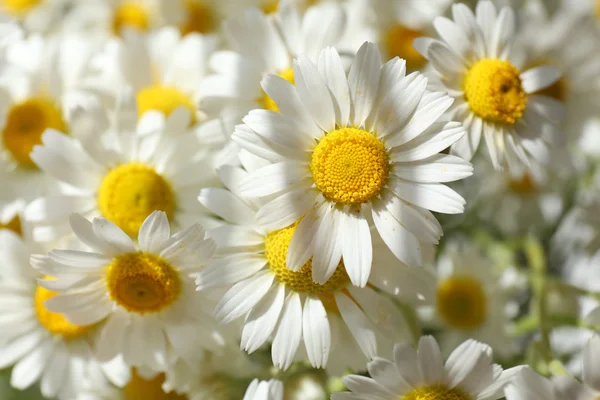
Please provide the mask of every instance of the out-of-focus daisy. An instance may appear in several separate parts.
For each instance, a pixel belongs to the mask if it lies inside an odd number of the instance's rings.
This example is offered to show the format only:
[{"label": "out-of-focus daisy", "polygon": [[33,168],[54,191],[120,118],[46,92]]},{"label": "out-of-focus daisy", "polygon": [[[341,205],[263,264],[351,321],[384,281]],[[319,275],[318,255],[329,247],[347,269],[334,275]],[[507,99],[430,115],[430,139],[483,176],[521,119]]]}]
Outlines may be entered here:
[{"label": "out-of-focus daisy", "polygon": [[212,56],[210,64],[217,74],[209,76],[202,82],[205,98],[201,105],[207,108],[232,107],[243,112],[256,108],[278,111],[278,104],[260,86],[261,79],[268,74],[275,74],[289,82],[294,83],[293,57],[302,54],[316,63],[320,50],[327,46],[336,46],[345,30],[345,15],[341,6],[334,4],[324,4],[311,7],[302,15],[294,1],[287,1],[278,8],[273,17],[255,8],[246,9],[239,17],[229,19],[224,25],[224,32],[230,43],[231,50],[219,51]]},{"label": "out-of-focus daisy", "polygon": [[5,13],[22,23],[28,31],[39,32],[46,32],[52,29],[60,27],[60,23],[63,19],[65,13],[73,0],[0,0],[0,13]]},{"label": "out-of-focus daisy", "polygon": [[583,350],[583,371],[582,382],[568,376],[560,376],[554,377],[550,380],[536,373],[528,368],[522,370],[506,388],[506,400],[558,400],[565,399],[588,400],[596,400],[600,395],[600,367],[597,361],[600,354],[600,338],[596,335],[588,340]]},{"label": "out-of-focus daisy", "polygon": [[0,230],[8,230],[20,236],[24,235],[23,234],[23,224],[22,217],[24,206],[24,202],[18,200],[6,204],[0,205]]},{"label": "out-of-focus daisy", "polygon": [[435,288],[433,292],[424,296],[432,301],[432,308],[426,312],[430,325],[442,328],[439,337],[442,349],[448,353],[467,338],[475,339],[490,344],[497,354],[504,356],[514,354],[516,344],[510,337],[509,320],[506,310],[509,297],[506,288],[502,286],[500,275],[493,265],[493,261],[487,257],[473,244],[463,241],[455,241],[447,244],[445,251],[438,259]]},{"label": "out-of-focus daisy", "polygon": [[475,15],[465,4],[457,4],[452,7],[453,20],[440,16],[433,21],[441,39],[422,38],[416,39],[415,46],[431,63],[436,72],[436,82],[432,83],[432,89],[446,92],[455,99],[451,112],[454,118],[462,121],[467,131],[466,135],[452,147],[452,153],[469,160],[474,156],[483,135],[492,164],[498,170],[520,164],[528,166],[533,162],[545,164],[549,161],[549,151],[558,133],[558,121],[563,113],[563,107],[557,100],[536,93],[550,86],[560,78],[560,70],[550,65],[545,65],[526,70],[527,62],[525,54],[516,42],[515,25],[515,15],[512,9],[505,7],[498,12],[493,4],[486,0],[478,3]]},{"label": "out-of-focus daisy", "polygon": [[32,256],[33,267],[53,279],[39,282],[42,287],[59,293],[45,303],[50,310],[64,314],[69,322],[85,325],[101,323],[99,337],[96,346],[96,356],[101,360],[110,360],[122,354],[127,365],[146,367],[159,371],[165,368],[171,353],[193,364],[206,348],[218,348],[222,343],[222,338],[213,326],[210,314],[213,304],[210,299],[194,292],[194,283],[189,274],[196,271],[210,259],[215,249],[214,241],[205,237],[204,229],[198,224],[172,235],[165,212],[157,211],[146,218],[139,231],[137,247],[123,230],[106,219],[95,219],[90,222],[78,214],[71,214],[71,226],[75,234],[92,251],[53,250],[46,256]]},{"label": "out-of-focus daisy", "polygon": [[298,349],[303,341],[308,357],[314,367],[327,366],[328,370],[340,372],[348,367],[359,368],[365,359],[361,353],[370,358],[389,349],[397,338],[405,336],[404,321],[397,308],[390,300],[372,288],[379,287],[407,299],[417,300],[427,282],[421,268],[409,268],[398,262],[383,243],[377,243],[374,252],[375,259],[369,286],[361,289],[352,286],[345,262],[339,260],[331,277],[322,285],[313,282],[313,262],[308,255],[299,270],[295,272],[286,268],[286,258],[293,235],[302,222],[296,222],[282,229],[272,230],[256,224],[256,212],[261,202],[240,198],[240,184],[249,174],[239,167],[224,166],[220,170],[220,176],[229,189],[203,189],[199,199],[208,208],[223,218],[228,224],[210,231],[210,235],[216,240],[220,257],[197,274],[198,291],[220,286],[228,289],[215,310],[217,318],[225,322],[230,322],[246,315],[240,346],[251,353],[256,350],[272,336],[273,344],[271,351],[273,364],[286,370],[294,359],[302,359],[303,351]]},{"label": "out-of-focus daisy", "polygon": [[367,365],[371,378],[357,375],[346,375],[342,380],[350,392],[334,393],[331,400],[347,400],[367,398],[376,398],[382,400],[411,399],[441,399],[464,400],[478,399],[495,400],[502,398],[504,386],[512,380],[521,367],[504,370],[497,364],[493,364],[492,349],[488,345],[472,340],[467,340],[455,349],[444,364],[443,358],[437,343],[433,337],[425,336],[420,339],[417,352],[410,344],[398,344],[394,347],[393,362],[378,357]]},{"label": "out-of-focus daisy", "polygon": [[35,246],[27,244],[11,231],[4,230],[0,232],[0,249],[3,261],[0,271],[0,288],[2,292],[0,330],[0,369],[14,365],[11,377],[11,385],[17,389],[24,390],[39,381],[42,395],[49,398],[57,397],[62,400],[71,400],[85,388],[107,384],[100,365],[94,360],[92,348],[96,328],[94,324],[76,325],[67,320],[63,315],[50,311],[46,306],[46,301],[55,297],[58,293],[38,285],[37,279],[42,277],[30,266],[29,257]]},{"label": "out-of-focus daisy", "polygon": [[283,400],[284,396],[284,387],[283,382],[278,380],[272,379],[268,381],[259,381],[258,379],[254,379],[248,387],[246,392],[242,400]]},{"label": "out-of-focus daisy", "polygon": [[32,223],[34,239],[42,241],[54,240],[71,233],[68,217],[71,212],[79,212],[87,217],[101,216],[113,222],[134,239],[144,220],[155,210],[161,210],[165,212],[173,226],[181,228],[197,222],[212,226],[216,222],[196,200],[200,188],[214,185],[216,178],[214,167],[219,161],[218,143],[227,136],[220,131],[225,128],[218,121],[208,122],[196,128],[195,134],[186,130],[190,120],[190,114],[182,108],[175,111],[166,119],[160,114],[149,113],[136,125],[135,106],[124,100],[125,104],[120,107],[116,128],[112,130],[101,116],[91,115],[86,125],[93,134],[90,140],[79,141],[56,131],[50,130],[43,134],[43,145],[35,147],[31,157],[45,173],[68,185],[68,189],[57,195],[38,198],[28,205],[25,211],[26,220]]},{"label": "out-of-focus daisy", "polygon": [[296,272],[314,253],[312,275],[316,283],[323,284],[332,276],[342,256],[353,285],[364,286],[368,280],[373,251],[369,221],[373,219],[377,234],[401,262],[413,266],[422,264],[422,245],[437,243],[443,231],[431,211],[453,214],[464,212],[464,199],[443,183],[462,179],[472,174],[472,165],[458,157],[439,153],[465,134],[459,122],[437,121],[452,104],[452,99],[442,93],[426,91],[427,78],[418,73],[406,75],[404,61],[396,58],[382,66],[377,45],[365,43],[359,51],[347,77],[337,53],[332,47],[322,51],[317,66],[303,55],[294,61],[295,85],[275,76],[267,76],[262,83],[264,90],[276,103],[281,111],[253,110],[243,120],[245,124],[237,126],[232,139],[249,151],[270,161],[269,165],[252,172],[241,187],[242,195],[250,197],[269,197],[273,199],[259,210],[256,220],[268,230],[282,229],[303,218],[294,234],[286,261],[288,268]]}]

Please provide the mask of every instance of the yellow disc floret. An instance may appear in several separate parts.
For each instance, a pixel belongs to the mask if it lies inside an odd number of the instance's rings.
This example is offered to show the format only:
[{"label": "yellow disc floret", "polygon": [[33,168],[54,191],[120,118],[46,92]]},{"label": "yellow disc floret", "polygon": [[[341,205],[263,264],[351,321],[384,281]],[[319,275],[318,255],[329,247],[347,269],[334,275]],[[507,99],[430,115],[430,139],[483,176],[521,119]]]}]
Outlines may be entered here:
[{"label": "yellow disc floret", "polygon": [[16,216],[6,223],[4,223],[0,222],[0,230],[5,229],[11,230],[13,232],[21,236],[22,234],[22,227],[19,215],[16,215]]},{"label": "yellow disc floret", "polygon": [[183,395],[179,395],[174,392],[165,393],[162,387],[165,380],[165,374],[163,373],[156,375],[156,377],[149,379],[145,379],[138,374],[133,368],[131,378],[127,385],[123,389],[123,400],[184,400],[188,398]]},{"label": "yellow disc floret", "polygon": [[460,390],[456,388],[450,389],[443,385],[435,385],[421,388],[414,389],[400,399],[403,400],[471,400],[470,396],[464,393]]},{"label": "yellow disc floret", "polygon": [[388,30],[384,38],[384,45],[389,58],[399,57],[406,60],[406,66],[409,71],[414,71],[423,67],[427,61],[413,46],[413,41],[417,38],[425,35],[425,32],[409,28],[402,25],[395,25],[390,29]]},{"label": "yellow disc floret", "polygon": [[495,59],[482,59],[472,66],[467,73],[464,80],[464,93],[471,110],[482,119],[489,122],[513,125],[523,116],[526,107],[528,98],[523,88],[519,70],[507,61]]},{"label": "yellow disc floret", "polygon": [[438,284],[436,296],[436,305],[437,311],[441,318],[450,326],[457,329],[474,329],[479,327],[487,319],[487,297],[480,282],[470,277],[464,276],[452,276],[442,281]]},{"label": "yellow disc floret", "polygon": [[191,126],[196,122],[196,108],[191,98],[180,90],[174,87],[159,85],[154,85],[140,90],[136,96],[138,108],[138,116],[142,116],[146,112],[150,110],[156,110],[161,112],[167,116],[178,107],[185,107],[191,114]]},{"label": "yellow disc floret", "polygon": [[267,0],[269,1],[264,1],[261,7],[261,8],[265,14],[272,14],[276,13],[279,7],[279,0]]},{"label": "yellow disc floret", "polygon": [[522,177],[519,178],[507,177],[508,181],[508,186],[511,191],[524,196],[528,195],[532,195],[538,193],[538,186],[528,173],[524,173]]},{"label": "yellow disc floret", "polygon": [[111,170],[103,179],[98,192],[98,207],[104,217],[117,225],[130,236],[136,237],[143,222],[152,212],[157,210],[164,211],[168,217],[172,217],[175,210],[175,200],[173,192],[168,182],[151,167],[140,163],[130,163],[121,165]]},{"label": "yellow disc floret", "polygon": [[380,193],[386,182],[389,174],[389,157],[384,145],[375,135],[364,130],[353,128],[340,128],[325,135],[313,151],[310,167],[316,187],[329,199],[335,202],[345,204],[359,204],[368,202]]},{"label": "yellow disc floret", "polygon": [[106,273],[106,283],[111,299],[128,311],[142,314],[158,312],[170,306],[177,300],[181,290],[181,281],[178,270],[165,260],[155,254],[142,252],[119,255],[108,267]]},{"label": "yellow disc floret", "polygon": [[308,261],[296,272],[292,271],[286,267],[286,261],[289,245],[293,235],[300,221],[280,230],[269,233],[265,240],[265,255],[268,261],[269,268],[275,276],[276,280],[282,283],[295,292],[303,292],[312,294],[325,295],[344,289],[349,284],[349,279],[342,261],[340,263],[334,273],[325,284],[321,285],[314,282],[312,278],[312,258]]},{"label": "yellow disc floret", "polygon": [[187,17],[180,29],[182,34],[185,35],[194,32],[204,34],[213,32],[218,26],[218,20],[212,8],[201,0],[185,0],[185,5]]},{"label": "yellow disc floret", "polygon": [[135,29],[139,31],[147,31],[150,26],[150,19],[148,11],[140,2],[134,1],[125,1],[118,5],[115,10],[113,16],[112,28],[115,35],[119,35],[124,27],[127,27]]},{"label": "yellow disc floret", "polygon": [[3,10],[8,13],[15,16],[21,16],[25,14],[33,8],[38,5],[43,1],[41,0],[0,0],[0,10]]},{"label": "yellow disc floret", "polygon": [[38,286],[35,292],[34,299],[34,304],[36,316],[38,321],[46,330],[55,335],[60,335],[66,339],[74,339],[85,335],[94,325],[79,326],[71,323],[62,314],[46,310],[45,301],[57,295],[57,293]]},{"label": "yellow disc floret", "polygon": [[9,108],[7,113],[5,125],[2,134],[4,146],[16,161],[23,166],[34,167],[35,165],[31,159],[30,154],[34,146],[42,143],[41,137],[46,129],[54,129],[65,133],[67,128],[60,109],[50,98],[40,97],[32,97],[22,102],[16,104]]},{"label": "yellow disc floret", "polygon": [[[263,96],[258,99],[257,101],[262,108],[273,111],[279,112],[279,108],[274,100],[263,91]],[[293,68],[289,68],[277,74],[280,77],[293,84],[295,84]]]}]

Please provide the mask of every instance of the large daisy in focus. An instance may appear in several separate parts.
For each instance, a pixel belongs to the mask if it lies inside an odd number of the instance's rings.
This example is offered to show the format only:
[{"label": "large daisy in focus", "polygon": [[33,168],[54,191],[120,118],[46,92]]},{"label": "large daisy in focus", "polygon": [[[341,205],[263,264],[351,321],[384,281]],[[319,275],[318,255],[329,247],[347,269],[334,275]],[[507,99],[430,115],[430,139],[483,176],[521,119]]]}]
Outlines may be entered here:
[{"label": "large daisy in focus", "polygon": [[331,400],[348,400],[374,398],[381,400],[415,400],[434,399],[471,400],[475,399],[496,400],[502,398],[504,386],[512,380],[521,367],[503,370],[500,365],[493,363],[492,348],[485,344],[472,340],[465,341],[452,352],[445,363],[437,343],[433,337],[425,336],[420,339],[417,351],[410,344],[398,344],[394,347],[393,362],[379,357],[366,365],[371,378],[357,375],[346,375],[342,380],[350,392],[334,393]]},{"label": "large daisy in focus", "polygon": [[[247,179],[249,173],[238,167],[224,166],[218,172],[229,190],[214,188],[202,190],[199,199],[205,206],[223,218],[227,224],[208,232],[217,242],[219,257],[196,275],[197,289],[201,291],[214,288],[224,288],[228,290],[222,297],[215,311],[217,318],[226,323],[245,317],[240,346],[251,354],[272,337],[272,362],[281,369],[287,369],[294,360],[302,360],[307,357],[314,367],[326,367],[331,373],[341,373],[348,367],[357,368],[368,359],[390,350],[394,342],[405,336],[404,320],[396,305],[373,288],[380,288],[406,299],[418,301],[420,293],[429,292],[427,277],[421,268],[410,268],[398,262],[382,242],[376,240],[374,265],[369,281],[369,287],[359,288],[353,286],[350,279],[361,280],[362,271],[349,270],[346,264],[354,260],[338,259],[331,276],[322,285],[314,282],[314,258],[306,257],[300,269],[293,272],[286,267],[286,260],[294,235],[305,220],[295,222],[281,229],[271,229],[256,223],[256,213],[262,201],[240,197],[240,184]],[[246,163],[246,168],[253,169]]]},{"label": "large daisy in focus", "polygon": [[270,161],[269,165],[252,172],[241,187],[242,196],[273,199],[259,209],[257,221],[268,230],[282,229],[302,219],[294,233],[286,262],[291,271],[297,271],[312,256],[312,276],[316,283],[323,284],[334,274],[342,256],[353,284],[362,287],[368,280],[372,258],[370,220],[374,222],[376,232],[399,260],[411,266],[422,264],[422,245],[437,243],[443,231],[430,211],[453,214],[464,212],[464,198],[443,184],[472,175],[472,165],[458,157],[439,153],[465,135],[460,123],[438,120],[453,102],[446,94],[426,91],[427,79],[417,72],[406,76],[405,61],[396,58],[382,66],[377,45],[365,43],[359,51],[347,77],[337,52],[330,48],[322,50],[317,65],[302,55],[294,63],[296,86],[276,76],[268,76],[262,82],[264,89],[281,111],[253,110],[243,120],[245,124],[236,127],[233,137],[238,144],[253,153]]},{"label": "large daisy in focus", "polygon": [[118,121],[115,128],[111,128],[102,115],[90,115],[85,126],[94,134],[87,140],[77,140],[54,130],[48,130],[42,137],[43,145],[35,147],[31,157],[43,171],[64,184],[65,188],[60,194],[38,198],[28,205],[25,211],[25,218],[33,224],[33,237],[39,241],[55,240],[71,233],[68,219],[71,212],[79,212],[87,217],[102,216],[117,225],[129,235],[135,239],[144,220],[155,210],[164,211],[174,227],[186,227],[197,221],[212,227],[216,222],[195,199],[200,188],[214,185],[216,178],[213,167],[222,161],[219,150],[227,136],[222,132],[223,126],[219,121],[208,122],[196,127],[195,132],[188,131],[190,115],[185,109],[179,108],[166,119],[160,114],[149,113],[136,124],[136,110],[133,102],[124,101],[117,114]]},{"label": "large daisy in focus", "polygon": [[512,9],[505,7],[498,12],[492,2],[486,0],[478,3],[475,15],[465,4],[454,5],[452,9],[453,20],[442,17],[435,18],[434,25],[442,40],[427,38],[416,39],[415,46],[431,63],[436,72],[436,81],[432,89],[446,92],[455,99],[451,112],[453,117],[464,124],[467,134],[452,146],[452,153],[469,160],[474,156],[483,135],[493,166],[497,169],[511,168],[519,164],[527,166],[534,162],[545,164],[549,162],[549,153],[558,133],[558,122],[564,113],[562,104],[555,99],[536,93],[550,86],[560,78],[560,70],[548,64],[526,70],[527,62],[525,52],[516,44],[515,15]]},{"label": "large daisy in focus", "polygon": [[222,338],[213,326],[211,300],[194,292],[194,280],[188,276],[209,261],[215,249],[214,241],[205,237],[204,229],[198,224],[172,235],[165,212],[156,211],[146,218],[139,231],[137,247],[123,230],[106,219],[95,219],[91,222],[77,214],[70,215],[71,227],[80,241],[92,251],[53,250],[46,256],[33,256],[31,260],[35,268],[52,280],[39,280],[39,286],[59,293],[45,303],[49,310],[63,314],[69,322],[84,325],[101,323],[99,337],[96,344],[96,355],[99,360],[111,360],[121,355],[128,366],[146,367],[158,372],[165,369],[172,353],[193,365],[198,357],[202,357],[202,349],[218,349],[222,344]]}]

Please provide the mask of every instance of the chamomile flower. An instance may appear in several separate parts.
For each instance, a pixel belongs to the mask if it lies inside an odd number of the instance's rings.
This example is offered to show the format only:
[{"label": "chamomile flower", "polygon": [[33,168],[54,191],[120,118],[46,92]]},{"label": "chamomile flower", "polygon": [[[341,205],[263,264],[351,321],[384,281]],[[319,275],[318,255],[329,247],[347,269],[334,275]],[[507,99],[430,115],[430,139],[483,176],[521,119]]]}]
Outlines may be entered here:
[{"label": "chamomile flower", "polygon": [[351,392],[333,393],[331,400],[347,400],[367,398],[376,398],[382,400],[406,400],[437,399],[467,400],[476,399],[496,400],[502,398],[504,386],[512,380],[521,367],[504,370],[497,364],[493,364],[492,349],[488,346],[474,340],[467,340],[456,348],[444,363],[438,344],[432,336],[425,336],[420,339],[417,352],[410,344],[398,344],[394,346],[393,361],[377,358],[370,362],[367,366],[371,378],[357,375],[346,375],[342,380]]},{"label": "chamomile flower", "polygon": [[294,83],[293,57],[303,54],[316,63],[320,50],[326,46],[336,46],[346,28],[344,11],[341,6],[334,4],[324,4],[310,7],[302,15],[294,1],[285,1],[272,17],[254,8],[247,9],[238,17],[227,20],[224,25],[224,32],[230,43],[232,50],[218,51],[211,58],[210,65],[217,72],[203,80],[204,98],[200,106],[208,108],[233,108],[244,113],[255,108],[261,108],[278,111],[277,102],[261,89],[260,81],[266,74],[275,74],[289,82]]},{"label": "chamomile flower", "polygon": [[245,124],[237,127],[232,138],[243,148],[270,161],[268,165],[251,173],[241,187],[242,196],[272,198],[258,212],[257,221],[268,230],[282,229],[303,218],[294,233],[287,257],[287,267],[297,272],[312,255],[312,277],[317,284],[324,284],[333,275],[342,256],[351,282],[361,288],[368,281],[372,256],[372,236],[368,221],[374,221],[374,234],[378,235],[400,261],[411,266],[422,265],[422,246],[437,243],[443,231],[431,211],[454,214],[464,212],[464,199],[443,183],[462,179],[472,174],[472,165],[458,157],[438,153],[465,135],[461,123],[438,120],[452,104],[452,99],[442,93],[426,91],[427,78],[418,73],[406,75],[405,62],[397,58],[382,66],[377,45],[365,43],[359,51],[347,78],[337,52],[332,47],[321,51],[318,66],[302,55],[293,62],[296,86],[276,76],[268,76],[262,82],[264,90],[276,103],[281,111],[253,110],[243,120]]},{"label": "chamomile flower", "polygon": [[278,380],[272,379],[268,381],[260,381],[256,379],[251,382],[242,400],[283,400],[284,396],[284,389],[283,382]]},{"label": "chamomile flower", "polygon": [[[124,104],[119,108],[117,125],[114,129],[107,125],[106,118],[96,114],[90,115],[88,121],[79,127],[93,133],[91,140],[80,141],[53,130],[48,130],[42,137],[43,145],[35,147],[31,157],[44,172],[69,186],[59,194],[39,198],[30,203],[25,210],[25,219],[33,224],[33,239],[40,241],[51,241],[72,233],[69,224],[69,213],[78,212],[88,217],[101,216],[113,222],[133,238],[137,237],[140,228],[146,217],[156,210],[163,210],[174,227],[186,227],[195,222],[213,226],[216,222],[195,200],[200,188],[213,185],[216,180],[213,167],[219,162],[219,141],[227,136],[221,134],[222,125],[217,121],[205,123],[198,127],[197,134],[187,131],[191,115],[181,107],[167,118],[149,113],[136,126],[135,105],[124,99]],[[217,135],[216,142],[212,140],[213,134]]]},{"label": "chamomile flower", "polygon": [[40,286],[59,293],[45,303],[50,310],[64,314],[68,321],[84,325],[99,324],[100,333],[96,346],[96,355],[99,360],[110,360],[121,355],[127,365],[145,367],[158,371],[164,369],[171,354],[193,363],[203,349],[218,349],[223,340],[212,325],[211,300],[194,292],[194,281],[187,275],[196,271],[211,258],[215,248],[214,241],[205,237],[204,229],[198,224],[172,235],[165,212],[156,211],[146,218],[139,231],[137,247],[123,230],[106,219],[95,219],[90,222],[78,214],[71,214],[71,227],[80,241],[92,251],[53,250],[46,256],[31,257],[34,267],[53,280],[39,281]]},{"label": "chamomile flower", "polygon": [[560,78],[560,70],[552,66],[545,65],[525,70],[527,64],[525,55],[516,42],[515,25],[515,15],[512,9],[505,7],[498,13],[491,1],[483,0],[478,3],[475,15],[465,4],[457,4],[452,7],[453,20],[442,17],[435,18],[434,25],[442,40],[427,38],[416,39],[415,46],[431,63],[434,68],[437,82],[431,85],[433,89],[447,92],[455,101],[450,113],[464,124],[467,134],[452,146],[452,153],[469,160],[474,156],[483,135],[493,166],[499,170],[521,164],[527,166],[533,163],[547,164],[549,160],[549,151],[558,133],[558,121],[564,112],[561,103],[537,92],[550,86]]},{"label": "chamomile flower", "polygon": [[[389,350],[394,342],[405,335],[404,320],[397,308],[388,298],[373,288],[380,288],[406,299],[417,301],[421,292],[426,292],[427,278],[420,268],[410,268],[398,262],[382,242],[376,241],[374,265],[368,287],[358,288],[352,286],[345,260],[337,259],[334,271],[326,282],[319,284],[313,281],[314,258],[305,255],[300,270],[292,271],[286,267],[286,259],[294,234],[304,222],[296,221],[280,230],[258,225],[255,217],[262,201],[240,197],[240,187],[249,174],[239,167],[225,166],[218,171],[228,189],[202,189],[199,200],[208,208],[223,218],[228,224],[210,231],[210,235],[216,240],[219,257],[196,275],[197,289],[201,291],[222,287],[228,289],[215,309],[216,318],[228,323],[246,315],[241,337],[241,348],[252,353],[272,337],[271,355],[274,365],[286,370],[294,360],[302,360],[306,355],[314,367],[327,367],[328,371],[342,373],[347,367],[358,368],[368,358]],[[320,217],[326,213],[325,206],[314,212]],[[307,355],[299,348],[303,342]]]},{"label": "chamomile flower", "polygon": [[0,234],[0,251],[4,260],[0,273],[0,289],[2,293],[0,331],[0,369],[14,365],[11,378],[11,385],[17,389],[24,390],[39,381],[42,394],[49,398],[57,397],[62,400],[70,400],[86,387],[107,384],[100,365],[94,360],[92,347],[96,332],[95,324],[76,325],[67,320],[63,315],[50,311],[46,306],[46,301],[55,297],[57,293],[39,285],[37,280],[44,277],[38,274],[30,265],[29,256],[36,249],[35,245],[26,243],[11,231],[3,230]]}]

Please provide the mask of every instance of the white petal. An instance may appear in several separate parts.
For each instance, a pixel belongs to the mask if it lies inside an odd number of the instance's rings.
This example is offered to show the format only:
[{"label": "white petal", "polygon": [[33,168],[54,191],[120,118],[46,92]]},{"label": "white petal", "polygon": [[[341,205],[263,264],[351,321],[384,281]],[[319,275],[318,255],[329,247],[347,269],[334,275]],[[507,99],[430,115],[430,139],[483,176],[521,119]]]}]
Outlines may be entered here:
[{"label": "white petal", "polygon": [[353,285],[360,287],[364,287],[367,283],[370,274],[373,255],[373,251],[369,224],[365,218],[360,214],[360,208],[354,209],[351,208],[348,212],[342,212],[343,218],[340,228],[342,233],[342,254],[345,268]]},{"label": "white petal", "polygon": [[313,249],[314,239],[318,226],[318,221],[321,216],[316,207],[312,207],[298,225],[292,237],[288,250],[286,261],[286,266],[293,271],[297,271],[313,256]]},{"label": "white petal", "polygon": [[483,121],[478,117],[472,116],[470,124],[465,121],[465,125],[467,132],[463,137],[452,145],[450,153],[458,156],[468,161],[472,159],[479,146],[483,128]]},{"label": "white petal", "polygon": [[318,368],[325,368],[331,347],[331,331],[326,311],[320,299],[309,296],[305,300],[303,312],[303,333],[305,345],[308,357],[313,367]]},{"label": "white petal", "polygon": [[353,115],[351,115],[354,126],[362,126],[370,114],[376,98],[379,83],[381,67],[381,57],[377,45],[370,43],[364,43],[358,51],[349,72],[348,81],[353,107]]},{"label": "white petal", "polygon": [[170,238],[170,226],[165,212],[161,211],[155,211],[147,217],[142,224],[139,231],[138,238],[139,245],[141,250],[154,253],[160,252],[164,243]]},{"label": "white petal", "polygon": [[366,365],[370,376],[379,384],[395,395],[399,396],[410,391],[412,389],[401,379],[400,379],[395,365],[391,362],[385,359],[378,357],[373,357],[375,358]]},{"label": "white petal", "polygon": [[271,351],[273,364],[280,369],[285,370],[291,365],[302,337],[302,307],[299,293],[291,292],[285,302],[280,321],[274,337]]},{"label": "white petal", "polygon": [[389,186],[397,196],[408,202],[432,211],[449,214],[458,214],[464,212],[465,200],[456,192],[445,185],[432,183],[421,183],[411,182],[400,179],[389,179]]},{"label": "white petal", "polygon": [[247,178],[240,184],[240,189],[244,197],[263,197],[279,193],[289,189],[298,182],[309,177],[310,173],[308,166],[291,161],[287,162],[283,162],[271,164],[249,174]]},{"label": "white petal", "polygon": [[128,253],[135,252],[136,250],[130,237],[126,233],[113,223],[103,218],[95,218],[92,222],[92,226],[94,233],[98,239],[104,241],[107,245],[112,247],[115,252],[121,253]]},{"label": "white petal", "polygon": [[290,225],[306,214],[312,205],[316,197],[315,190],[299,189],[282,194],[262,207],[258,212],[256,216],[259,223],[263,228],[269,231],[281,229]]},{"label": "white petal", "polygon": [[11,384],[15,389],[23,390],[31,386],[34,382],[38,380],[47,364],[54,349],[54,345],[51,341],[47,341],[40,346],[34,349],[20,361],[16,364],[12,371],[11,378]]},{"label": "white petal", "polygon": [[307,58],[301,55],[294,62],[294,76],[296,89],[301,100],[305,107],[309,111],[317,125],[325,132],[329,132],[335,129],[335,124],[336,120],[333,100],[325,82],[315,65]]},{"label": "white petal", "polygon": [[392,170],[395,175],[406,180],[425,183],[450,182],[466,178],[473,174],[473,166],[468,162],[456,156],[441,154],[436,154],[420,161],[403,164],[399,163],[394,165]]},{"label": "white petal", "polygon": [[260,255],[249,253],[238,253],[217,260],[202,269],[199,273],[195,275],[196,280],[197,290],[202,290],[214,287],[230,285],[248,278],[262,269],[266,265],[266,261],[264,257]]},{"label": "white petal", "polygon": [[285,285],[279,284],[270,289],[270,290],[254,308],[250,312],[243,328],[240,347],[250,354],[252,353],[265,343],[273,331],[278,321],[284,303],[285,289]]},{"label": "white petal", "polygon": [[333,274],[336,270],[340,262],[342,254],[342,247],[339,240],[341,237],[340,224],[342,217],[341,213],[334,208],[330,208],[323,216],[317,229],[315,234],[314,243],[319,244],[313,248],[312,269],[312,277],[313,281],[319,284],[324,284]]},{"label": "white petal", "polygon": [[600,390],[600,337],[595,335],[589,339],[584,348],[583,353],[583,379],[585,383],[596,390]]},{"label": "white petal", "polygon": [[39,222],[43,223],[52,222],[65,218],[72,212],[87,212],[96,208],[96,201],[90,196],[69,196],[59,195],[57,196],[50,196],[36,199],[27,205],[24,212],[25,219],[30,222]]},{"label": "white petal", "polygon": [[82,216],[76,213],[72,213],[69,218],[71,228],[80,241],[87,246],[107,256],[112,257],[121,253],[111,245],[106,243],[105,241],[98,238],[94,232],[92,222],[91,222]]},{"label": "white petal", "polygon": [[344,321],[364,354],[371,360],[377,353],[377,340],[373,329],[373,325],[358,306],[349,298],[344,294],[340,293],[336,293],[335,296],[337,306]]},{"label": "white petal", "polygon": [[417,353],[411,345],[406,343],[404,344],[395,344],[393,355],[395,364],[401,379],[405,381],[407,385],[413,388],[419,388],[424,382],[419,369],[415,368],[418,364],[418,358]]},{"label": "white petal", "polygon": [[523,90],[527,93],[533,93],[548,87],[555,83],[562,75],[561,71],[556,67],[549,65],[544,65],[530,69],[521,74]]},{"label": "white petal", "polygon": [[254,222],[254,216],[255,212],[247,205],[233,194],[227,190],[219,188],[206,188],[201,190],[198,199],[200,203],[211,211],[227,221],[239,225],[252,225]]},{"label": "white petal", "polygon": [[43,396],[49,398],[56,397],[66,380],[69,372],[69,355],[68,350],[63,341],[56,344],[56,348],[46,368],[42,377],[40,388]]},{"label": "white petal", "polygon": [[433,124],[419,136],[404,145],[393,149],[390,155],[391,161],[402,162],[409,162],[424,159],[442,151],[460,139],[465,133],[463,126],[457,122],[438,122]]},{"label": "white petal", "polygon": [[322,50],[319,57],[318,64],[319,72],[324,78],[335,100],[336,122],[339,126],[346,126],[348,122],[350,115],[351,102],[348,84],[343,64],[337,52],[334,48],[329,47]]},{"label": "white petal", "polygon": [[419,366],[423,379],[429,384],[443,384],[446,380],[446,372],[444,368],[444,361],[438,344],[432,336],[422,336],[419,342],[418,350]]},{"label": "white petal", "polygon": [[228,290],[220,301],[215,310],[215,316],[224,323],[228,323],[243,315],[252,309],[266,294],[269,290],[274,280],[274,275],[269,271],[265,271],[257,274],[253,277],[238,283]]}]

